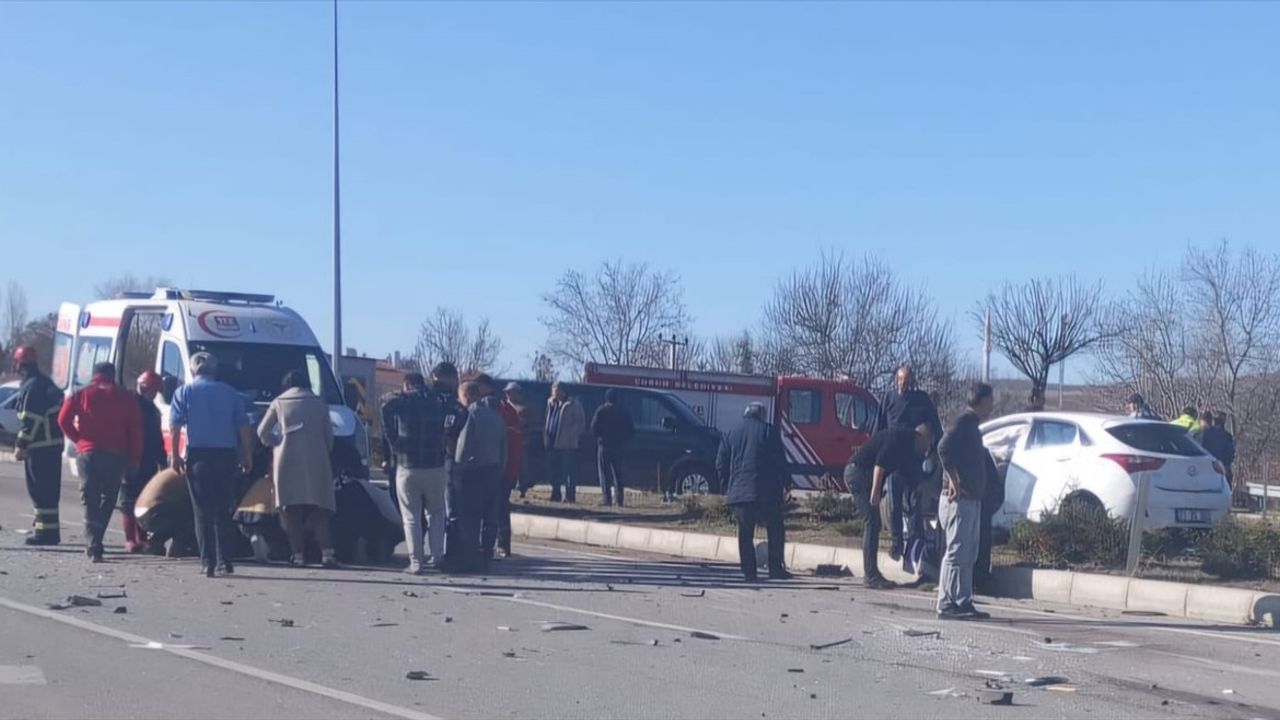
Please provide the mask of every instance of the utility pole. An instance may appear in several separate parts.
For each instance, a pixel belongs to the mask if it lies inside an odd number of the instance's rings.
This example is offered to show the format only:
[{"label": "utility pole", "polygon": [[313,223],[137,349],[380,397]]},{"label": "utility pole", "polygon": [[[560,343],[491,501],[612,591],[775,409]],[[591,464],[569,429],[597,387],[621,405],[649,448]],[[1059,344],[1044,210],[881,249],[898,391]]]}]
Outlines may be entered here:
[{"label": "utility pole", "polygon": [[660,342],[670,345],[670,365],[672,370],[677,370],[677,355],[678,347],[687,346],[689,345],[688,337],[679,340],[674,333],[669,339],[660,334],[658,338]]},{"label": "utility pole", "polygon": [[343,351],[342,322],[341,243],[340,184],[340,162],[339,85],[338,0],[333,0],[333,195],[333,354],[332,361],[334,372],[342,383],[341,367]]},{"label": "utility pole", "polygon": [[991,348],[991,312],[989,307],[985,312],[984,327],[984,333],[982,371],[982,379],[984,383],[989,383],[991,379],[990,370]]}]

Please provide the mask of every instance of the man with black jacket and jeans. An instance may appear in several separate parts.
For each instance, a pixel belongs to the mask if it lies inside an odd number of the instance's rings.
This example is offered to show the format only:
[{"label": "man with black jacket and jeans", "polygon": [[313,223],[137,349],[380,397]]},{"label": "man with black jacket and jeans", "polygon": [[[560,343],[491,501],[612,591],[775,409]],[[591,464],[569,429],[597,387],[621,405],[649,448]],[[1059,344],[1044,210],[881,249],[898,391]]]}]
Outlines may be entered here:
[{"label": "man with black jacket and jeans", "polygon": [[751,403],[746,409],[742,424],[722,438],[716,464],[719,477],[727,484],[726,499],[738,524],[738,541],[741,569],[747,582],[758,582],[754,538],[755,527],[760,523],[766,525],[768,542],[768,571],[771,579],[784,580],[792,577],[784,568],[784,547],[783,500],[787,483],[785,453],[777,427],[765,421],[765,407],[759,403]]},{"label": "man with black jacket and jeans", "polygon": [[602,494],[602,505],[611,507],[615,494],[618,507],[624,506],[624,483],[621,468],[622,453],[634,433],[634,426],[630,417],[626,410],[617,404],[617,393],[613,388],[605,392],[605,403],[598,408],[592,420],[590,428],[597,441],[598,447],[597,456],[599,481]]},{"label": "man with black jacket and jeans", "polygon": [[446,461],[445,411],[439,396],[428,390],[425,379],[419,372],[407,373],[401,391],[390,395],[385,399],[381,410],[385,437],[394,458],[395,475],[392,479],[399,504],[410,561],[407,572],[419,576],[427,564],[423,548],[422,514],[425,508],[429,530],[430,565],[434,567],[443,560],[446,519],[446,495],[448,484]]},{"label": "man with black jacket and jeans", "polygon": [[990,416],[994,407],[993,388],[986,383],[975,383],[968,397],[969,410],[958,417],[939,443],[939,456],[944,470],[944,485],[940,500],[938,519],[946,534],[947,545],[941,564],[938,591],[937,612],[939,619],[986,619],[991,616],[976,609],[973,599],[974,566],[979,554],[983,501],[987,496],[989,484],[998,480],[987,475],[994,466],[982,439],[980,424]]},{"label": "man with black jacket and jeans", "polygon": [[932,430],[928,424],[922,424],[913,429],[889,428],[877,433],[853,454],[845,470],[845,480],[863,520],[863,539],[862,544],[864,585],[870,589],[892,589],[896,585],[882,576],[878,567],[878,556],[881,527],[880,506],[884,496],[885,482],[890,475],[915,484],[919,475],[924,458],[933,444]]},{"label": "man with black jacket and jeans", "polygon": [[[942,433],[942,427],[933,399],[925,392],[915,387],[913,371],[908,364],[904,363],[896,371],[894,387],[884,394],[880,400],[874,428],[877,433],[889,429],[913,431],[920,425],[927,425],[934,444],[926,450],[926,455],[934,451]],[[911,515],[911,525],[915,528],[914,515],[919,504],[916,490],[919,480],[919,473],[913,472],[900,477],[895,475],[888,478],[891,504],[891,539],[890,556],[895,560],[900,559],[905,548],[904,527],[904,517]]]}]

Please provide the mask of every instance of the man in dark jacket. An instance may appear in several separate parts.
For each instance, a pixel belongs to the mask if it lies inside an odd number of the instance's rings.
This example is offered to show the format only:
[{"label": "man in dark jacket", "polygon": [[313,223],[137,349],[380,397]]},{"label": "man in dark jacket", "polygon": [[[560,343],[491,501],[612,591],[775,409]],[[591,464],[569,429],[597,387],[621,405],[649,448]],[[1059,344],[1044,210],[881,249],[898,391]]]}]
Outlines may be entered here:
[{"label": "man in dark jacket", "polygon": [[[876,417],[875,432],[891,429],[913,431],[922,424],[928,426],[933,443],[926,453],[933,451],[942,433],[941,423],[934,403],[927,393],[915,387],[914,375],[910,366],[905,363],[899,367],[895,376],[895,386],[882,396]],[[892,543],[889,554],[895,560],[900,559],[905,546],[904,531],[904,519],[911,520],[910,525],[915,528],[914,517],[906,518],[907,514],[914,514],[919,504],[916,490],[918,481],[918,473],[913,473],[900,477],[889,477],[891,533]]]},{"label": "man in dark jacket", "polygon": [[390,480],[395,488],[409,555],[408,574],[420,575],[428,564],[423,547],[423,515],[425,511],[429,530],[430,566],[437,566],[444,558],[448,477],[446,466],[448,455],[445,427],[445,410],[440,396],[428,390],[425,379],[419,372],[405,374],[403,389],[384,398],[381,411],[385,438],[394,458],[395,476]]},{"label": "man in dark jacket", "polygon": [[119,506],[124,531],[126,552],[134,553],[143,552],[147,545],[147,534],[135,517],[135,506],[138,496],[154,476],[168,464],[162,432],[160,411],[155,404],[155,399],[163,387],[162,377],[149,369],[138,376],[136,383],[142,438],[142,453],[138,468],[123,480],[119,494]]},{"label": "man in dark jacket", "polygon": [[33,505],[33,532],[26,537],[23,544],[31,546],[59,545],[60,541],[59,509],[64,438],[56,419],[63,402],[63,394],[48,376],[39,371],[36,352],[30,345],[16,348],[13,360],[16,369],[22,377],[15,408],[20,426],[17,434],[15,459],[24,463],[27,490]]},{"label": "man in dark jacket", "polygon": [[1235,442],[1233,437],[1225,428],[1226,414],[1222,412],[1212,412],[1207,410],[1202,415],[1202,419],[1207,419],[1209,423],[1200,434],[1198,441],[1218,462],[1222,464],[1229,487],[1234,488],[1232,468],[1235,456]]},{"label": "man in dark jacket", "polygon": [[624,486],[621,464],[622,455],[626,445],[634,434],[634,426],[629,414],[617,402],[617,393],[613,388],[605,392],[605,403],[598,408],[592,420],[590,428],[597,441],[598,448],[597,455],[599,480],[602,493],[602,504],[607,507],[612,505],[615,494],[619,508],[624,505]]},{"label": "man in dark jacket", "polygon": [[944,471],[944,484],[939,507],[939,521],[946,533],[947,546],[941,564],[938,591],[937,611],[939,619],[987,619],[989,615],[976,610],[973,601],[974,566],[978,557],[981,529],[982,504],[988,493],[988,484],[997,480],[988,476],[989,470],[994,468],[982,439],[980,424],[991,415],[994,408],[994,395],[991,386],[984,383],[975,383],[968,397],[969,410],[957,418],[939,443],[939,455]]},{"label": "man in dark jacket", "polygon": [[891,589],[896,586],[882,576],[878,567],[878,558],[881,523],[880,505],[883,499],[886,479],[892,475],[914,483],[920,474],[923,461],[933,444],[932,432],[929,425],[922,424],[913,429],[889,428],[877,433],[853,454],[845,470],[845,480],[863,521],[863,537],[862,544],[864,585],[871,589]]},{"label": "man in dark jacket", "polygon": [[742,423],[723,438],[718,453],[716,465],[720,480],[727,486],[726,501],[730,506],[738,525],[738,540],[741,568],[746,582],[758,582],[754,538],[755,529],[758,524],[765,524],[768,541],[768,567],[770,578],[782,580],[791,578],[784,566],[784,545],[783,504],[786,485],[786,457],[778,429],[765,421],[765,407],[759,403],[751,403],[746,409]]},{"label": "man in dark jacket", "polygon": [[58,417],[58,423],[66,437],[76,445],[86,532],[86,553],[92,562],[99,563],[104,561],[103,539],[119,495],[124,478],[138,468],[142,458],[142,429],[137,399],[115,383],[116,370],[114,364],[103,362],[94,366],[91,383],[66,399]]}]

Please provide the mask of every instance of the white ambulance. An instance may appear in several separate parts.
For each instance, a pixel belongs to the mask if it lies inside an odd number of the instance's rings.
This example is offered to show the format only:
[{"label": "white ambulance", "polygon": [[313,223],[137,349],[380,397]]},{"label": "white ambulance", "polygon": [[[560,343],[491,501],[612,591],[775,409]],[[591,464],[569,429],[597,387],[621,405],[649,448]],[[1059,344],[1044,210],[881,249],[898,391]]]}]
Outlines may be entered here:
[{"label": "white ambulance", "polygon": [[[115,363],[119,385],[133,391],[138,376],[148,369],[159,373],[164,381],[164,391],[155,399],[161,415],[167,451],[171,449],[168,406],[177,388],[193,379],[189,369],[190,356],[205,351],[219,358],[219,379],[238,389],[250,403],[250,420],[255,423],[280,391],[286,372],[303,369],[310,378],[312,390],[329,404],[336,444],[350,443],[363,464],[367,464],[367,435],[355,413],[347,405],[328,359],[307,323],[295,312],[268,295],[161,288],[152,293],[124,293],[120,298],[91,303],[83,307],[68,303],[60,305],[52,361],[52,378],[68,395],[90,382],[94,364],[106,361]],[[68,457],[74,455],[74,447],[68,447]]]}]

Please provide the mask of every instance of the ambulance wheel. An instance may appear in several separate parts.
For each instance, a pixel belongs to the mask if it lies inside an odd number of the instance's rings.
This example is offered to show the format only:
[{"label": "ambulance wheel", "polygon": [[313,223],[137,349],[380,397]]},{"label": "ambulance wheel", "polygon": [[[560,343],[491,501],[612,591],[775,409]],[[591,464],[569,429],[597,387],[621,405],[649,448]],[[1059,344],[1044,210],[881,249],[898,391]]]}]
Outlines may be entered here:
[{"label": "ambulance wheel", "polygon": [[714,470],[696,461],[688,461],[676,465],[671,469],[672,486],[678,495],[703,495],[720,493],[719,481]]}]

